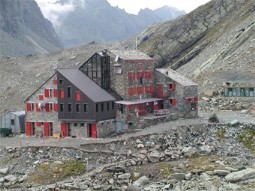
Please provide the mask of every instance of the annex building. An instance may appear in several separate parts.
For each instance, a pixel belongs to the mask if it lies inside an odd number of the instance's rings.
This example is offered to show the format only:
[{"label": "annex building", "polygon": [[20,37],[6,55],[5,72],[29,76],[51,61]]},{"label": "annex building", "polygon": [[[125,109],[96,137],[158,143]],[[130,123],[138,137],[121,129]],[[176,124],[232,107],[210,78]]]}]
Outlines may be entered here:
[{"label": "annex building", "polygon": [[122,131],[131,128],[137,128],[139,121],[145,117],[152,117],[165,116],[174,114],[179,117],[196,117],[198,113],[197,105],[198,97],[198,92],[197,85],[193,82],[170,69],[155,68],[155,61],[148,56],[136,50],[104,50],[94,54],[77,69],[74,68],[70,69],[58,68],[53,76],[51,77],[31,95],[25,100],[26,106],[26,136],[38,135],[45,136],[53,136],[58,135],[64,137],[70,136],[95,138],[100,137],[105,137],[112,133]]}]

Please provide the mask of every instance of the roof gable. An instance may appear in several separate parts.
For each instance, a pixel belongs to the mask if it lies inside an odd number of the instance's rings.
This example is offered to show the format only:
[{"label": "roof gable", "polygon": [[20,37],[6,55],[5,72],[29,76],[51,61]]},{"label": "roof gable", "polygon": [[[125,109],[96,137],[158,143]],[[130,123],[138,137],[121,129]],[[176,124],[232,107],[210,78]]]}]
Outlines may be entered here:
[{"label": "roof gable", "polygon": [[92,101],[97,102],[112,101],[116,100],[116,99],[92,80],[82,72],[78,69],[57,69],[57,71],[67,79],[82,92],[92,100]]}]

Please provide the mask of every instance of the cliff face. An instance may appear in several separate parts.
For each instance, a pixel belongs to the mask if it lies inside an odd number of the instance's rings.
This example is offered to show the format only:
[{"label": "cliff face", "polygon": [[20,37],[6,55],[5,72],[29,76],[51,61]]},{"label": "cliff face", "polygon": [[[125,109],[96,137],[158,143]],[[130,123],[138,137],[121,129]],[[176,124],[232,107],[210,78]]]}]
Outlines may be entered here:
[{"label": "cliff face", "polygon": [[[224,81],[245,81],[243,83],[255,81],[255,59],[254,55],[255,45],[254,41],[255,37],[255,26],[254,22],[255,14],[255,4],[253,0],[212,0],[207,4],[198,8],[189,14],[171,22],[156,25],[146,29],[141,35],[138,48],[155,58],[159,63],[159,67],[170,67],[177,70],[197,82],[200,86],[202,92],[206,89],[219,89]],[[130,46],[134,43],[134,39],[131,39],[126,46]]]},{"label": "cliff face", "polygon": [[44,18],[37,4],[34,0],[11,0],[0,0],[0,38],[1,44],[0,51],[0,55],[18,56],[21,55],[39,53],[45,53],[58,50],[63,47],[52,25],[48,20]]}]

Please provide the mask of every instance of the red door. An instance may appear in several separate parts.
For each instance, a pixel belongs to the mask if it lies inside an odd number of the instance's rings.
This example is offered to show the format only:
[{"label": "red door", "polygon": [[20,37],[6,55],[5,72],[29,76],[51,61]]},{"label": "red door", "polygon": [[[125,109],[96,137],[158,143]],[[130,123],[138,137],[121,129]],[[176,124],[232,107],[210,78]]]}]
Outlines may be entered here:
[{"label": "red door", "polygon": [[48,122],[44,122],[44,136],[49,136],[49,123]]},{"label": "red door", "polygon": [[26,122],[26,136],[31,136],[31,122]]},{"label": "red door", "polygon": [[67,135],[66,123],[61,123],[61,128],[62,136],[64,137],[68,136]]},{"label": "red door", "polygon": [[97,138],[97,133],[96,124],[92,124],[91,127],[91,137],[93,138]]}]

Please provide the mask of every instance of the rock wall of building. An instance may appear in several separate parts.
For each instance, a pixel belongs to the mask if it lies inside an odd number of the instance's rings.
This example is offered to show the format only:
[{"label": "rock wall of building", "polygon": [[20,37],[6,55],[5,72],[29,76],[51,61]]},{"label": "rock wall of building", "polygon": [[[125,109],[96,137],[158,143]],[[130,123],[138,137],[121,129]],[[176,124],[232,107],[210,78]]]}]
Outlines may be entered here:
[{"label": "rock wall of building", "polygon": [[[53,123],[53,133],[60,133],[60,123],[58,120],[58,112],[54,110],[54,104],[57,104],[57,97],[55,97],[53,91],[57,89],[57,84],[54,84],[53,81],[56,80],[56,75],[55,75],[51,78],[29,98],[26,102],[26,104],[34,104],[32,111],[26,111],[26,122],[30,122],[35,124],[35,130],[34,134],[37,135],[43,135],[44,131],[44,122],[49,122]],[[48,103],[52,103],[53,107],[48,111],[46,111],[45,105]],[[50,89],[51,92],[48,98],[45,95],[45,89]],[[36,106],[38,104],[42,104],[45,106],[38,111],[37,112]],[[43,100],[39,100],[39,96],[43,97],[41,99]],[[41,122],[40,126],[39,122]]]},{"label": "rock wall of building", "polygon": [[115,129],[115,120],[111,119],[113,120],[108,120],[97,122],[97,138],[103,138],[109,136],[111,134],[116,132]]},{"label": "rock wall of building", "polygon": [[[159,84],[163,84],[163,96],[162,96],[164,100],[163,103],[163,108],[165,109],[169,109],[170,113],[175,113],[180,117],[196,117],[197,115],[197,106],[196,109],[192,110],[191,105],[191,103],[197,104],[197,100],[198,92],[197,86],[184,86],[181,84],[173,80],[168,76],[157,71],[155,71],[155,76],[154,74],[155,82],[155,97],[159,97],[160,99],[159,92],[159,87],[158,89]],[[170,89],[170,84],[174,84],[174,89]],[[187,98],[192,98],[192,100],[187,100]]]}]

